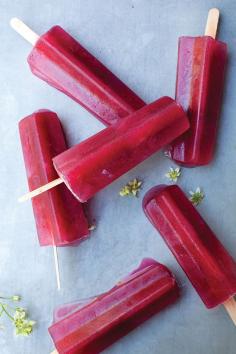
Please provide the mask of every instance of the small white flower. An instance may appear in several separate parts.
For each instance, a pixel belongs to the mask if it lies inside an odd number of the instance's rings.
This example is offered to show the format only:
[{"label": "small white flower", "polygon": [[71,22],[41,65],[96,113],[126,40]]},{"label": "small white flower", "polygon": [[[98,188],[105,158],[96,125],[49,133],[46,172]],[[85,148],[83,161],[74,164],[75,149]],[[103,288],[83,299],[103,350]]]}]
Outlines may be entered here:
[{"label": "small white flower", "polygon": [[27,313],[25,309],[23,308],[19,308],[21,307],[17,308],[16,309],[16,310],[14,314],[14,320],[23,320],[27,317]]},{"label": "small white flower", "polygon": [[142,181],[136,178],[130,181],[120,190],[119,195],[123,197],[124,196],[133,196],[137,197],[139,193],[143,183]]},{"label": "small white flower", "polygon": [[169,179],[169,180],[173,182],[177,182],[178,179],[181,175],[181,168],[178,167],[174,169],[175,168],[170,167],[169,172],[164,175]]}]

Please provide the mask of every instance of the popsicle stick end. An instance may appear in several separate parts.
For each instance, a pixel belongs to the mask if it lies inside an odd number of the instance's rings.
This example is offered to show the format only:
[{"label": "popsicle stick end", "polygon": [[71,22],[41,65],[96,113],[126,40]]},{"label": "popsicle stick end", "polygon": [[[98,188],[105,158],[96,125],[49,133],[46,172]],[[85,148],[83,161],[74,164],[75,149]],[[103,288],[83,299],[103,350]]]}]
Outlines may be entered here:
[{"label": "popsicle stick end", "polygon": [[213,37],[211,38],[215,39],[217,34],[218,24],[219,20],[220,12],[218,8],[213,8],[209,10],[208,15],[207,21],[205,29],[205,35],[208,36]]},{"label": "popsicle stick end", "polygon": [[60,178],[57,179],[32,191],[27,193],[19,198],[18,197],[18,202],[23,202],[33,198],[53,188],[62,183],[63,183],[63,180]]},{"label": "popsicle stick end", "polygon": [[232,298],[231,298],[225,302],[223,304],[230,317],[236,327],[236,302],[233,296]]},{"label": "popsicle stick end", "polygon": [[27,26],[24,22],[19,19],[15,17],[13,17],[10,21],[10,26],[27,41],[33,45],[34,46],[39,38],[39,35],[38,35]]},{"label": "popsicle stick end", "polygon": [[57,250],[57,246],[53,245],[54,258],[55,266],[56,276],[57,284],[57,288],[59,292],[61,289],[61,283],[60,276],[59,263]]},{"label": "popsicle stick end", "polygon": [[19,21],[20,21],[17,17],[13,17],[12,19],[11,17],[9,24],[10,22],[10,26],[14,29],[19,26]]}]

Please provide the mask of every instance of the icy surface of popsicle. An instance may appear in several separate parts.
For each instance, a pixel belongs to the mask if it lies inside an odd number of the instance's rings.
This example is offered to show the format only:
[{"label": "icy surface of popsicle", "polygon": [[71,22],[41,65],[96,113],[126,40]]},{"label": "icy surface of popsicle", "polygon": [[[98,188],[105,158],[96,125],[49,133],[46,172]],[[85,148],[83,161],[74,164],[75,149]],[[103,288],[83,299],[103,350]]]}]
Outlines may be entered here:
[{"label": "icy surface of popsicle", "polygon": [[[65,138],[60,121],[55,113],[47,110],[41,110],[21,120],[19,124],[19,129],[26,170],[29,188],[31,190],[51,181],[58,177],[52,162],[52,158],[67,149]],[[40,245],[45,246],[49,245],[64,246],[71,245],[77,243],[89,234],[87,221],[83,211],[83,207],[68,190],[65,185],[61,185],[32,199],[32,203],[34,214]]]},{"label": "icy surface of popsicle", "polygon": [[236,294],[236,263],[226,250],[189,200],[177,185],[168,186],[160,185],[150,190],[144,198],[143,205],[145,213],[152,223],[160,233],[198,293],[202,300],[208,308],[214,307],[224,302]]},{"label": "icy surface of popsicle", "polygon": [[116,122],[120,119],[139,109],[146,104],[107,68],[84,48],[72,37],[59,26],[54,26],[46,33],[39,38],[28,58],[28,62],[33,73],[40,78],[72,98],[83,106],[106,125],[110,125]]},{"label": "icy surface of popsicle", "polygon": [[181,37],[179,40],[178,59],[176,89],[176,101],[185,109],[190,121],[190,130],[170,144],[169,153],[170,157],[178,163],[184,165],[191,167],[209,164],[213,158],[216,142],[218,125],[222,101],[225,71],[227,60],[227,45],[208,36],[203,36],[199,37]]},{"label": "icy surface of popsicle", "polygon": [[132,330],[150,317],[175,301],[176,301],[179,295],[179,290],[175,279],[171,273],[165,266],[150,259],[145,259],[136,270],[127,277],[120,281],[117,285],[107,292],[94,298],[93,300],[83,306],[79,303],[79,309],[75,309],[71,314],[71,309],[66,305],[65,313],[68,310],[68,316],[64,313],[63,317],[52,325],[49,330],[59,354],[77,354],[81,353],[92,354],[98,353]]},{"label": "icy surface of popsicle", "polygon": [[189,122],[182,108],[172,99],[168,97],[164,97],[146,106],[112,126],[109,127],[63,153],[53,159],[54,165],[59,175],[64,181],[73,194],[82,202],[86,201],[100,190],[131,169],[177,137],[189,128]]}]

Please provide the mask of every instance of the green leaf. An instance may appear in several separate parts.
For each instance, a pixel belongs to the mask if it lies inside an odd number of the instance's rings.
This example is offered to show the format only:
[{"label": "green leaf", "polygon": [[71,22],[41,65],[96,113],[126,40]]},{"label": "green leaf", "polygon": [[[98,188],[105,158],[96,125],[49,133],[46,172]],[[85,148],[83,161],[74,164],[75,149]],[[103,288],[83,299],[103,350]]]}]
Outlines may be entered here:
[{"label": "green leaf", "polygon": [[190,194],[190,199],[189,197],[190,201],[194,204],[193,205],[197,206],[201,203],[205,196],[205,195],[200,189],[200,187],[197,187],[195,192],[191,191],[189,192]]}]

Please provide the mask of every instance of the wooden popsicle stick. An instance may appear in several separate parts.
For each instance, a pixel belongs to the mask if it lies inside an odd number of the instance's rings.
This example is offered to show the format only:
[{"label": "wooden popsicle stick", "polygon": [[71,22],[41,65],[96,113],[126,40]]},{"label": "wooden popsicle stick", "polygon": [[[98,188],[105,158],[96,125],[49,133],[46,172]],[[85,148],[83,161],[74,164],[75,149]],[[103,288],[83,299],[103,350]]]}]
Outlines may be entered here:
[{"label": "wooden popsicle stick", "polygon": [[59,354],[57,350],[53,350],[55,351],[51,352],[51,354]]},{"label": "wooden popsicle stick", "polygon": [[51,189],[64,182],[61,178],[59,178],[55,180],[34,190],[25,194],[26,195],[21,196],[18,200],[19,202],[23,202],[33,198],[34,197],[35,197],[46,191]]},{"label": "wooden popsicle stick", "polygon": [[10,24],[13,29],[18,33],[26,40],[34,46],[38,39],[39,39],[39,35],[37,34],[33,31],[25,24],[19,19],[17,18],[13,18],[10,20]]},{"label": "wooden popsicle stick", "polygon": [[57,283],[57,287],[60,292],[61,286],[60,275],[59,266],[58,255],[57,250],[57,246],[55,245],[53,245],[54,258],[55,264],[56,277]]},{"label": "wooden popsicle stick", "polygon": [[223,304],[225,308],[232,320],[235,326],[236,326],[236,302],[233,296],[232,298],[231,298],[225,302]]},{"label": "wooden popsicle stick", "polygon": [[212,37],[214,40],[216,37],[217,31],[219,19],[219,14],[220,14],[218,9],[217,8],[213,8],[209,10],[208,15],[207,21],[205,29],[205,35],[208,36]]}]

